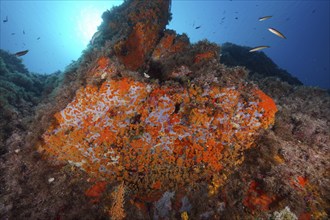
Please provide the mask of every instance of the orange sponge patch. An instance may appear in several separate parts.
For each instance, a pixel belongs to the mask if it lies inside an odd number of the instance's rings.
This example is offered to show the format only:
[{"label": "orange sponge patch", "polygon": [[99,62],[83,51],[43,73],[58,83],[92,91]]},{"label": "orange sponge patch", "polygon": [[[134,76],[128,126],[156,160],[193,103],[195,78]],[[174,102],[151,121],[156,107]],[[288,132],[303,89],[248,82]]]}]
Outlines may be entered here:
[{"label": "orange sponge patch", "polygon": [[[44,143],[41,148],[50,155],[79,167],[94,176],[106,178],[110,180],[123,180],[134,185],[139,185],[139,189],[155,189],[159,190],[174,184],[178,186],[191,183],[195,180],[201,179],[208,180],[218,175],[221,170],[228,169],[241,163],[241,151],[250,147],[253,143],[255,136],[261,128],[269,126],[273,122],[276,107],[270,98],[259,91],[243,98],[239,89],[210,86],[203,87],[195,86],[182,87],[176,86],[163,86],[138,82],[128,78],[123,78],[119,80],[104,81],[100,88],[89,86],[78,90],[74,99],[65,109],[55,114],[57,123],[49,127],[48,131],[43,135]],[[140,174],[148,177],[141,183]]]}]

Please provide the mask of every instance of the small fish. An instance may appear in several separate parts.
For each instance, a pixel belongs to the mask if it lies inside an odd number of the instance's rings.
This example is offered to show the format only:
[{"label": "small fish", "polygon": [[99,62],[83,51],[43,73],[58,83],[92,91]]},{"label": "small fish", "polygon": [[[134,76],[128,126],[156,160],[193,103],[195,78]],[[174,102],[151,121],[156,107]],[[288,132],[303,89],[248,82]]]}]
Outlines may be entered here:
[{"label": "small fish", "polygon": [[40,37],[38,37],[37,40],[40,40]]},{"label": "small fish", "polygon": [[96,38],[97,38],[101,35],[102,31],[99,31],[95,32],[90,42],[91,42],[91,45],[93,45]]},{"label": "small fish", "polygon": [[259,47],[255,47],[249,50],[249,52],[253,52],[268,48],[271,48],[268,46],[257,46]]},{"label": "small fish", "polygon": [[11,33],[11,35],[15,35],[15,33]]},{"label": "small fish", "polygon": [[236,21],[238,18],[239,17],[235,17]]},{"label": "small fish", "polygon": [[284,39],[286,39],[286,38],[282,33],[277,30],[273,28],[268,28],[269,31],[278,36]]},{"label": "small fish", "polygon": [[150,78],[150,74],[149,76],[148,74],[144,72],[145,73],[143,73],[145,78]]},{"label": "small fish", "polygon": [[201,26],[197,26],[197,27],[194,28],[197,29],[201,28]]},{"label": "small fish", "polygon": [[271,17],[273,16],[263,16],[265,17],[261,17],[257,20],[262,21],[272,18]]},{"label": "small fish", "polygon": [[8,16],[5,17],[7,18],[3,20],[4,24],[6,22],[8,22]]},{"label": "small fish", "polygon": [[23,35],[25,35],[25,31],[23,29]]},{"label": "small fish", "polygon": [[25,51],[20,51],[15,53],[16,56],[22,56],[28,53],[30,51],[28,50],[23,50]]}]

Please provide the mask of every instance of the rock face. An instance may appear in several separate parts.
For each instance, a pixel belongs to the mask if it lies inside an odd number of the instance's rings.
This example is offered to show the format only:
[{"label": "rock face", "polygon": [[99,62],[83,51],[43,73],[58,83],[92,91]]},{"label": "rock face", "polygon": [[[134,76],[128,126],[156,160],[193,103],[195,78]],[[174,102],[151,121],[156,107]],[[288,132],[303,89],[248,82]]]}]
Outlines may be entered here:
[{"label": "rock face", "polygon": [[7,139],[13,131],[25,129],[28,125],[28,117],[33,115],[33,108],[39,103],[41,99],[45,83],[47,77],[37,74],[29,73],[20,60],[16,56],[12,55],[5,51],[0,50],[0,127],[0,155],[6,153],[8,150],[5,145]]},{"label": "rock face", "polygon": [[222,63],[228,66],[243,66],[247,68],[250,72],[249,74],[252,79],[257,77],[261,78],[270,77],[275,77],[279,78],[283,81],[287,82],[292,85],[302,85],[302,83],[296,78],[292,76],[286,71],[282,69],[278,68],[276,64],[262,52],[254,53],[250,53],[249,50],[251,48],[240,46],[230,43],[226,43],[221,46],[222,51],[221,62]]},{"label": "rock face", "polygon": [[[169,1],[131,1],[122,7],[116,18],[122,21],[121,16],[127,18],[128,28],[118,40],[112,39],[101,57],[96,57],[88,71],[82,73],[87,76],[86,85],[78,89],[72,101],[62,110],[56,113],[54,121],[42,136],[42,140],[38,147],[40,152],[45,153],[50,157],[76,165],[94,177],[111,182],[123,180],[134,196],[172,191],[176,192],[184,188],[196,187],[201,184],[208,184],[211,194],[216,193],[217,188],[223,183],[232,170],[244,161],[243,152],[252,146],[261,129],[266,129],[274,123],[275,114],[277,110],[274,101],[254,85],[244,81],[239,75],[227,77],[232,70],[219,66],[217,47],[206,42],[193,47],[183,38],[170,31],[163,32],[169,18]],[[102,32],[107,33],[110,26],[117,27],[121,25],[111,18],[104,21]],[[183,51],[186,55],[183,61],[177,60],[175,55]],[[166,63],[175,63],[170,66]],[[148,201],[140,198],[144,202]]]},{"label": "rock face", "polygon": [[[0,162],[1,167],[7,167],[0,176],[3,183],[0,211],[4,218],[23,219],[100,219],[108,217],[112,219],[204,219],[220,219],[268,218],[275,211],[274,217],[286,212],[295,218],[295,214],[305,216],[325,217],[327,186],[326,169],[321,164],[328,165],[326,153],[329,147],[329,132],[325,128],[329,120],[329,95],[324,91],[292,86],[278,79],[267,77],[275,74],[264,73],[264,77],[254,77],[252,83],[245,68],[236,66],[228,67],[220,63],[220,47],[206,41],[191,45],[186,35],[177,35],[174,31],[164,29],[170,18],[170,0],[128,0],[122,5],[104,13],[103,22],[82,57],[68,68],[59,87],[48,93],[39,105],[32,125],[24,132],[11,134],[8,144],[9,151]],[[304,90],[311,97],[306,104],[301,100]],[[21,152],[13,151],[15,143],[23,146]],[[307,170],[303,168],[303,162],[313,161]],[[305,119],[312,125],[312,132],[307,125]],[[318,178],[325,178],[323,183],[318,182]],[[323,110],[316,110],[319,105]]]},{"label": "rock face", "polygon": [[[195,85],[188,86],[176,85],[161,86],[157,83],[141,82],[126,78],[116,80],[112,79],[106,81],[99,87],[88,86],[77,91],[75,99],[64,109],[55,115],[56,121],[43,136],[44,143],[40,147],[39,151],[45,151],[51,156],[55,156],[78,166],[94,176],[103,177],[110,181],[123,180],[128,184],[138,187],[138,193],[142,193],[153,187],[155,182],[160,182],[162,186],[156,187],[160,190],[170,190],[169,186],[186,187],[204,179],[221,179],[220,171],[227,173],[242,161],[242,152],[251,147],[258,132],[263,128],[267,128],[273,123],[276,110],[274,102],[260,90],[252,91],[244,96],[240,93],[247,87],[220,87],[216,85],[202,87]],[[138,180],[141,173],[146,177],[142,180]]]}]

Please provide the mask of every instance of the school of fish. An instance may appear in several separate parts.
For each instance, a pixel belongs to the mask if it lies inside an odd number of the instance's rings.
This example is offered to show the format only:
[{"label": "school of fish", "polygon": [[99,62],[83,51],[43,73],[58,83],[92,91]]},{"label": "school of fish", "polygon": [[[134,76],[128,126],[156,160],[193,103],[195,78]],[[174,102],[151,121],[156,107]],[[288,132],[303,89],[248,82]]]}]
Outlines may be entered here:
[{"label": "school of fish", "polygon": [[[269,31],[279,37],[285,39],[287,39],[284,34],[283,34],[279,31],[274,28],[270,28],[272,27],[268,28]],[[262,50],[268,48],[270,48],[270,46],[257,46],[255,47],[250,49],[249,52],[254,52]],[[257,19],[260,21],[264,21],[269,19],[273,17],[271,16],[264,16]]]},{"label": "school of fish", "polygon": [[[284,34],[274,28],[269,27],[268,30],[272,33],[281,38],[286,39],[287,39]],[[254,52],[262,50],[268,48],[270,48],[270,46],[262,45],[261,46],[257,46],[250,49],[249,52]],[[95,39],[96,39],[101,36],[101,31],[97,31],[93,36],[90,42],[93,46]],[[16,56],[23,56],[29,52],[29,50],[23,50],[25,51],[20,51],[15,53]],[[273,17],[270,15],[266,16],[264,16],[259,18],[258,20],[260,21],[264,21],[269,19]],[[8,22],[8,16],[5,17],[7,18],[2,21],[4,22]],[[198,29],[202,26],[198,26],[194,28],[197,29]],[[25,34],[25,32],[23,29],[23,34]],[[39,37],[36,39],[38,40],[41,38]]]}]

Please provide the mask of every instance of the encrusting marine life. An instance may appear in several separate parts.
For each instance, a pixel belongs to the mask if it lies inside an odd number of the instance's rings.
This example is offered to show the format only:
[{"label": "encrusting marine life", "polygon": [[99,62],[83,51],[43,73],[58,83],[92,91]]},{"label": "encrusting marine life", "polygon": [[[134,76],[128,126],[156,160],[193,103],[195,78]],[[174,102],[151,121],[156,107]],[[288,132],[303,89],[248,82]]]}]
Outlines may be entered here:
[{"label": "encrusting marine life", "polygon": [[144,72],[145,73],[143,73],[145,78],[150,78],[150,74],[149,76],[148,74]]},{"label": "encrusting marine life", "polygon": [[[330,131],[326,126],[330,120],[330,96],[329,91],[304,85],[297,77],[312,78],[302,73],[294,76],[279,66],[273,59],[298,72],[313,62],[301,62],[325,57],[327,51],[318,51],[318,56],[307,53],[305,48],[290,44],[291,39],[302,45],[319,40],[322,46],[325,40],[302,35],[294,30],[298,23],[313,31],[306,19],[286,22],[287,13],[294,19],[300,12],[279,10],[269,11],[265,2],[255,9],[255,2],[248,6],[238,1],[205,1],[201,4],[186,3],[177,17],[177,4],[171,0],[126,0],[120,5],[106,4],[107,10],[97,11],[94,7],[74,12],[77,7],[63,11],[64,4],[41,22],[25,23],[19,18],[34,19],[35,13],[12,17],[11,23],[1,24],[0,75],[0,169],[1,191],[0,219],[182,219],[328,219],[327,152],[330,145]],[[289,37],[287,42],[267,34],[268,27],[278,28]],[[328,63],[318,63],[310,74],[328,74]],[[51,33],[46,31],[53,18],[61,22],[66,12],[70,19],[52,26]],[[322,36],[327,25],[320,22],[318,26],[322,32],[313,32],[314,36]],[[8,4],[8,14],[20,10],[16,4]],[[314,8],[309,5],[301,14],[309,15]],[[53,5],[42,4],[39,12],[46,11]],[[180,16],[188,10],[198,16],[194,17]],[[291,4],[282,2],[277,8],[288,9]],[[190,34],[182,33],[183,29],[173,30],[171,26],[185,28]],[[271,28],[271,32],[284,39],[283,34]],[[241,45],[229,42],[220,43],[228,39],[238,41]],[[308,56],[297,58],[288,51]],[[35,12],[35,4],[29,4],[30,9]],[[243,15],[248,8],[250,17]],[[71,56],[76,50],[78,57]],[[205,15],[198,17],[200,11]]]}]

